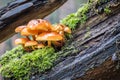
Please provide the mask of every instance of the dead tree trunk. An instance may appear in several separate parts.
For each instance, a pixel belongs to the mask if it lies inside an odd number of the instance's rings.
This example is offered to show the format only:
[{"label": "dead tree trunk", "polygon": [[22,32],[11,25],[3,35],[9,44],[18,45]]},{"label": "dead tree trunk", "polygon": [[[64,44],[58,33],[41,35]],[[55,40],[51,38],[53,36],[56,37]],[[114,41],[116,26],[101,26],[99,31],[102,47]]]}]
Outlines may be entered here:
[{"label": "dead tree trunk", "polygon": [[[59,52],[59,54],[62,54],[54,64],[53,68],[46,72],[42,74],[37,74],[33,76],[31,76],[31,80],[55,80],[119,80],[120,78],[119,60],[120,60],[119,54],[120,42],[119,44],[120,38],[120,1],[118,0],[108,0],[108,2],[104,4],[102,4],[102,7],[104,7],[104,5],[109,5],[110,3],[111,7],[112,13],[108,15],[104,14],[106,13],[96,14],[90,10],[88,14],[89,16],[88,20],[87,21],[84,25],[78,25],[81,27],[76,30],[75,31],[73,35],[74,38],[73,38],[72,42],[67,45],[66,48]],[[3,38],[2,34],[3,35],[9,36],[10,35],[6,35],[10,33],[8,29],[12,27],[8,26],[7,27],[3,28],[5,27],[0,28],[2,29],[0,33],[0,37],[2,36],[2,37],[0,40],[3,41],[6,37]],[[34,18],[32,17],[28,19],[27,20],[25,15],[24,18],[20,17],[18,18],[18,22],[15,22],[13,26],[13,23],[11,26],[15,28],[18,24],[20,25],[26,21],[27,22],[28,20]],[[4,17],[4,15],[0,20],[6,20],[6,22],[9,18]],[[89,32],[89,36],[87,37],[84,36]],[[30,3],[26,4],[29,6],[32,4]],[[7,34],[4,32],[2,31],[6,31],[8,33]],[[37,14],[32,15],[35,17]],[[89,30],[86,28],[89,27]],[[63,0],[63,2],[65,1],[67,0]],[[23,20],[22,22],[20,21]],[[14,26],[15,25],[16,25],[15,27]]]},{"label": "dead tree trunk", "polygon": [[7,6],[1,9],[0,10],[0,43],[9,38],[15,34],[15,28],[21,25],[25,24],[32,19],[39,18],[43,18],[49,14],[51,13],[58,8],[64,3],[68,0],[17,0],[13,2],[8,4]]}]

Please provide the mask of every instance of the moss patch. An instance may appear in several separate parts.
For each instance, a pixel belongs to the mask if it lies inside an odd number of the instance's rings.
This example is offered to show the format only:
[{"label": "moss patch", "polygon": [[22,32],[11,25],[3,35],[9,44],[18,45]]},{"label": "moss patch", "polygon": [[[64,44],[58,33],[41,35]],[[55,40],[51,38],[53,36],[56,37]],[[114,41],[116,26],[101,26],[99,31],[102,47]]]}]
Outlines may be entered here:
[{"label": "moss patch", "polygon": [[104,9],[104,11],[106,14],[110,14],[111,12],[111,10],[107,5]]},{"label": "moss patch", "polygon": [[85,4],[83,7],[82,7],[79,9],[78,10],[76,13],[73,13],[67,16],[67,17],[60,21],[60,23],[64,24],[65,25],[66,25],[72,29],[78,28],[77,27],[78,22],[80,24],[81,24],[85,23],[87,19],[87,15],[86,15],[90,7],[90,3]]},{"label": "moss patch", "polygon": [[19,47],[16,47],[9,51],[6,51],[6,53],[0,57],[0,63],[1,65],[5,65],[11,61],[11,60],[15,58],[19,58],[23,55],[25,54],[24,50],[22,46],[17,46]]},{"label": "moss patch", "polygon": [[[3,66],[0,68],[0,72],[3,76],[7,78],[11,78],[13,80],[29,80],[30,76],[36,73],[43,72],[46,70],[51,68],[53,64],[53,63],[56,59],[57,58],[57,54],[55,54],[55,50],[53,48],[47,47],[42,49],[36,50],[30,53],[25,52],[23,51],[19,51],[24,49],[18,47],[10,51],[7,51],[1,58],[0,64]],[[17,55],[20,54],[22,55]]]},{"label": "moss patch", "polygon": [[112,12],[111,11],[109,7],[107,6],[109,5],[102,6],[108,2],[111,2],[108,0],[89,0],[88,3],[86,3],[83,7],[79,8],[77,12],[75,13],[73,13],[69,15],[60,21],[60,23],[61,23],[69,27],[73,30],[77,28],[78,26],[79,28],[78,23],[80,25],[86,22],[88,18],[90,10],[91,11],[95,13],[95,14],[99,14],[104,12],[104,13],[108,14]]}]

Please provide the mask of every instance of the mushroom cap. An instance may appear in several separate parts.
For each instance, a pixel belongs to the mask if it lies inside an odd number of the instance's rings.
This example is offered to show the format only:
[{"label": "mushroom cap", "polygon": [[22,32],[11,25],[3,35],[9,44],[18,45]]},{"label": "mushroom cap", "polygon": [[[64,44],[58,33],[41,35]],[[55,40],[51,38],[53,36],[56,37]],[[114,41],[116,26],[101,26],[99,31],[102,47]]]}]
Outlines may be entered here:
[{"label": "mushroom cap", "polygon": [[46,47],[42,44],[38,44],[37,47],[37,48],[41,48]]},{"label": "mushroom cap", "polygon": [[63,31],[67,33],[71,33],[72,32],[70,28],[62,24],[58,24],[63,27]]},{"label": "mushroom cap", "polygon": [[54,31],[58,32],[63,31],[67,33],[71,33],[71,29],[68,27],[62,24],[58,24],[54,26]]},{"label": "mushroom cap", "polygon": [[40,24],[39,25],[43,27],[38,27],[38,29],[42,29],[40,28],[45,27],[49,30],[47,31],[51,31],[53,28],[52,24],[46,20],[38,19],[37,19]]},{"label": "mushroom cap", "polygon": [[60,24],[58,24],[54,26],[54,30],[58,32],[60,31],[64,31],[64,27]]},{"label": "mushroom cap", "polygon": [[30,41],[26,38],[19,38],[15,40],[15,44],[18,44],[16,45],[20,44],[24,44],[28,41]]},{"label": "mushroom cap", "polygon": [[37,25],[38,27],[38,22],[35,18],[34,20],[29,21],[27,25],[27,27],[31,29],[32,30],[36,30]]},{"label": "mushroom cap", "polygon": [[48,21],[40,19],[36,19],[29,21],[28,25],[26,26],[32,30],[38,30],[42,32],[44,31],[48,31],[51,30],[52,26]]},{"label": "mushroom cap", "polygon": [[22,37],[23,36],[36,35],[38,34],[38,31],[36,30],[31,30],[28,28],[24,28],[21,32]]},{"label": "mushroom cap", "polygon": [[15,32],[20,32],[27,26],[24,25],[22,26],[18,26],[15,30]]},{"label": "mushroom cap", "polygon": [[32,35],[38,35],[39,31],[37,30],[32,30],[28,28],[27,27],[27,31]]},{"label": "mushroom cap", "polygon": [[41,34],[37,36],[36,40],[41,41],[58,41],[63,40],[63,37],[59,34],[55,32],[45,32],[41,33]]},{"label": "mushroom cap", "polygon": [[72,32],[70,28],[65,26],[64,28],[64,32],[69,33],[71,34]]},{"label": "mushroom cap", "polygon": [[38,42],[36,41],[29,41],[25,43],[25,47],[34,46],[38,45]]}]

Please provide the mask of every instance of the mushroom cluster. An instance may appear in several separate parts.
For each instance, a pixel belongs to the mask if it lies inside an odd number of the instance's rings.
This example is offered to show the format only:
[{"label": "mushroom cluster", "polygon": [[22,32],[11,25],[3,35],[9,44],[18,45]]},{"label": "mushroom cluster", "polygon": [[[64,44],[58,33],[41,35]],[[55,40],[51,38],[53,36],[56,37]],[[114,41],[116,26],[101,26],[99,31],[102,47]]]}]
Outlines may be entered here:
[{"label": "mushroom cluster", "polygon": [[61,47],[64,45],[65,41],[65,33],[67,33],[71,34],[71,29],[68,27],[62,24],[58,24],[54,26],[49,22],[45,20],[39,19],[35,19],[30,21],[29,21],[27,25],[20,26],[15,29],[16,34],[17,33],[19,33],[23,36],[25,36],[25,38],[19,38],[15,40],[15,44],[19,45],[19,44],[23,46],[26,51],[29,51],[45,47],[46,46]]}]

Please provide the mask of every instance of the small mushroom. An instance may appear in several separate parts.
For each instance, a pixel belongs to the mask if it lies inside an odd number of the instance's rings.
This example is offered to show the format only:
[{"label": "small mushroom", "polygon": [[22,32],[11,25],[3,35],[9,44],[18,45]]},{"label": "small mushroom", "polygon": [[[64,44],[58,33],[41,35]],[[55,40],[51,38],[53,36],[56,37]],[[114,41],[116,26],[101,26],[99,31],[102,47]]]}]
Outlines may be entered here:
[{"label": "small mushroom", "polygon": [[26,38],[19,38],[15,40],[15,44],[18,45],[22,45],[25,50],[25,43],[30,40]]},{"label": "small mushroom", "polygon": [[[45,27],[49,30],[47,31],[52,31],[53,27],[51,23],[46,20],[38,19],[36,20],[38,20],[40,24],[39,25],[43,27]],[[39,26],[38,29],[40,28]]]},{"label": "small mushroom", "polygon": [[36,40],[35,37],[36,36],[38,35],[39,31],[37,30],[32,30],[28,28],[27,29],[27,30],[31,35],[34,41]]},{"label": "small mushroom", "polygon": [[72,32],[70,28],[66,26],[64,26],[64,32],[71,34]]},{"label": "small mushroom", "polygon": [[30,30],[29,28],[25,28],[21,31],[21,35],[24,36],[25,36],[30,40],[28,36],[30,36],[31,35],[34,41],[35,39],[35,35],[39,34],[38,33],[38,31],[36,30]]},{"label": "small mushroom", "polygon": [[58,32],[60,34],[64,37],[64,33],[68,33],[71,34],[71,29],[68,27],[62,24],[58,24],[54,26],[54,31]]},{"label": "small mushroom", "polygon": [[27,27],[31,29],[32,30],[39,30],[39,32],[50,31],[52,29],[52,25],[48,22],[45,20],[39,19],[35,19],[37,20],[32,20],[28,23]]},{"label": "small mushroom", "polygon": [[58,24],[54,26],[54,31],[58,33],[64,37],[64,38],[61,43],[64,43],[65,41],[65,33],[69,33],[70,34],[71,33],[71,29],[68,27],[62,24]]},{"label": "small mushroom", "polygon": [[38,42],[36,41],[29,41],[25,43],[25,47],[32,47],[32,50],[35,50],[35,46],[39,45],[38,44]]},{"label": "small mushroom", "polygon": [[37,47],[39,49],[44,47],[46,46],[42,44],[38,44]]},{"label": "small mushroom", "polygon": [[29,24],[28,22],[27,27],[31,29],[32,30],[38,30],[38,29],[42,31],[48,31],[48,30],[41,22],[36,19],[29,21]]},{"label": "small mushroom", "polygon": [[31,29],[32,30],[36,30],[36,26],[38,26],[38,22],[35,18],[34,20],[29,21],[27,25],[27,27]]},{"label": "small mushroom", "polygon": [[39,41],[48,41],[48,46],[51,46],[51,41],[59,41],[63,40],[63,37],[59,34],[55,32],[45,32],[41,33],[41,34],[37,36],[36,40]]},{"label": "small mushroom", "polygon": [[64,31],[63,25],[62,27],[60,24],[58,24],[54,26],[54,31],[55,31],[59,33],[60,31]]},{"label": "small mushroom", "polygon": [[20,32],[25,28],[27,27],[24,25],[22,26],[18,26],[15,30],[16,33]]},{"label": "small mushroom", "polygon": [[68,27],[62,24],[60,24],[58,25],[62,27],[64,32],[69,33],[71,33],[71,29]]}]

